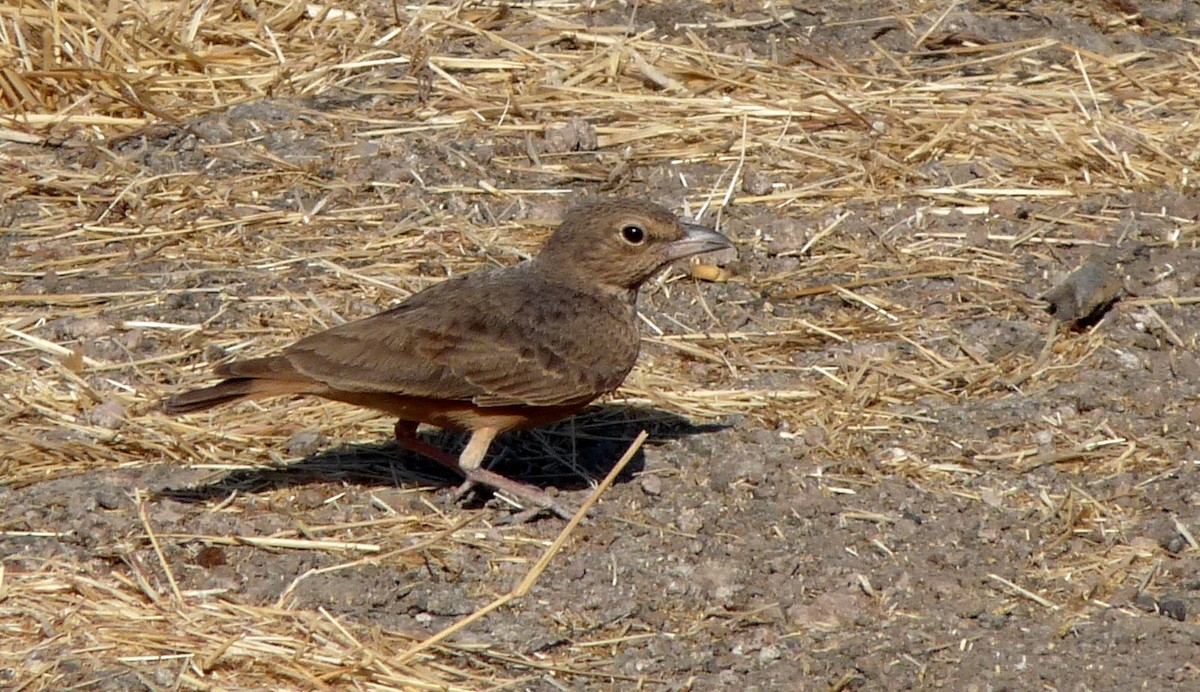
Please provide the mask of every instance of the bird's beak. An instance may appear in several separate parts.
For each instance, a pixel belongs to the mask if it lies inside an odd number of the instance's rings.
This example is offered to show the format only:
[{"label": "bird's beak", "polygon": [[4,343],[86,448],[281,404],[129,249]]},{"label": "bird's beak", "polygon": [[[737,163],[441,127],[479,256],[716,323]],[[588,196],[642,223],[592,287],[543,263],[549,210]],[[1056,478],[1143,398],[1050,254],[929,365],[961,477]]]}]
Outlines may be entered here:
[{"label": "bird's beak", "polygon": [[701,225],[684,222],[681,225],[685,233],[684,237],[671,243],[667,248],[669,261],[691,256],[697,254],[734,247],[731,241],[725,236]]}]

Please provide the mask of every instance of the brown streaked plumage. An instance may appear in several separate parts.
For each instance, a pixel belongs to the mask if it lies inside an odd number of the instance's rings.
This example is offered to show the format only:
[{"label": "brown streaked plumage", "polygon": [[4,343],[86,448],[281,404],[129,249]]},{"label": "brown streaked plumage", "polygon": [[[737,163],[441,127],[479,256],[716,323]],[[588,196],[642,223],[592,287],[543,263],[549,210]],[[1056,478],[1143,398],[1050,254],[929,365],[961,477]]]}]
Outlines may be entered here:
[{"label": "brown streaked plumage", "polygon": [[[408,298],[393,309],[306,337],[275,356],[220,364],[214,371],[225,380],[210,387],[186,392],[165,401],[165,411],[174,414],[193,412],[244,399],[307,394],[379,410],[397,417],[396,437],[402,446],[435,459],[465,478],[464,490],[474,483],[492,487],[564,517],[570,516],[540,490],[480,468],[493,438],[503,431],[541,426],[570,416],[601,395],[617,388],[636,362],[639,346],[635,299],[640,285],[671,260],[732,246],[726,237],[702,227],[683,223],[663,207],[638,200],[612,199],[588,202],[571,210],[536,258],[510,267],[475,272],[446,280]],[[457,460],[415,437],[418,423],[471,432],[469,442]]]}]

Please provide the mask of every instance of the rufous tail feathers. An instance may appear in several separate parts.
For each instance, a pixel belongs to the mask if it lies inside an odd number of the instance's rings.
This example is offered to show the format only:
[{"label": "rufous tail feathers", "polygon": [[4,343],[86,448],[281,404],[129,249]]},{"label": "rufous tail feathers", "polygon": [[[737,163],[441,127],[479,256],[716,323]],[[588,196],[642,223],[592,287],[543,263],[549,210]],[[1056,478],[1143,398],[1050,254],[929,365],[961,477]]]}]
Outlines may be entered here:
[{"label": "rufous tail feathers", "polygon": [[162,406],[167,414],[181,414],[195,412],[244,399],[254,399],[273,396],[313,393],[324,388],[321,384],[310,380],[294,370],[285,358],[277,356],[223,364],[215,369],[216,374],[229,378],[212,386],[185,392],[166,400]]}]

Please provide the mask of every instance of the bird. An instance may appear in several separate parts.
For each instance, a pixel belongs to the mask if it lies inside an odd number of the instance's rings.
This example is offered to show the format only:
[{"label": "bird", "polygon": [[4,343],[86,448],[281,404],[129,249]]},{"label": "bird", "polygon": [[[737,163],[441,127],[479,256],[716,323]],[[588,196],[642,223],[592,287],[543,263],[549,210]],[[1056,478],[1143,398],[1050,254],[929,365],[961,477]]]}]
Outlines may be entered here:
[{"label": "bird", "polygon": [[[505,431],[538,428],[574,415],[601,396],[618,388],[636,363],[640,344],[637,311],[638,289],[667,264],[685,257],[734,247],[727,237],[702,225],[686,222],[655,202],[630,198],[595,198],[572,207],[536,255],[517,264],[456,275],[412,295],[389,310],[301,338],[276,355],[217,364],[213,373],[223,379],[214,385],[177,394],[163,403],[166,414],[187,414],[238,401],[290,395],[308,395],[373,409],[398,418],[393,435],[401,447],[432,459],[463,478],[456,500],[478,485],[510,495],[535,515],[547,511],[568,520],[572,515],[543,490],[491,471],[482,464],[495,437]],[[458,458],[417,437],[419,424],[470,433]]]}]

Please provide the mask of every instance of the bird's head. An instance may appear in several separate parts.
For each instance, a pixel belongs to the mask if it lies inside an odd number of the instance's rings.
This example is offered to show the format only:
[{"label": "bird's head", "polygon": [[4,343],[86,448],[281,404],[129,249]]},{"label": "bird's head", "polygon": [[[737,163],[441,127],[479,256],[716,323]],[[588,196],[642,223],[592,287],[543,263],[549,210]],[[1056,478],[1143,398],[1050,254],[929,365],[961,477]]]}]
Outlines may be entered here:
[{"label": "bird's head", "polygon": [[569,210],[561,223],[534,261],[546,272],[570,277],[574,281],[586,281],[605,288],[635,291],[659,269],[671,261],[701,253],[733,247],[728,238],[703,226],[680,221],[673,213],[655,203],[631,199],[602,199],[583,203]]}]

